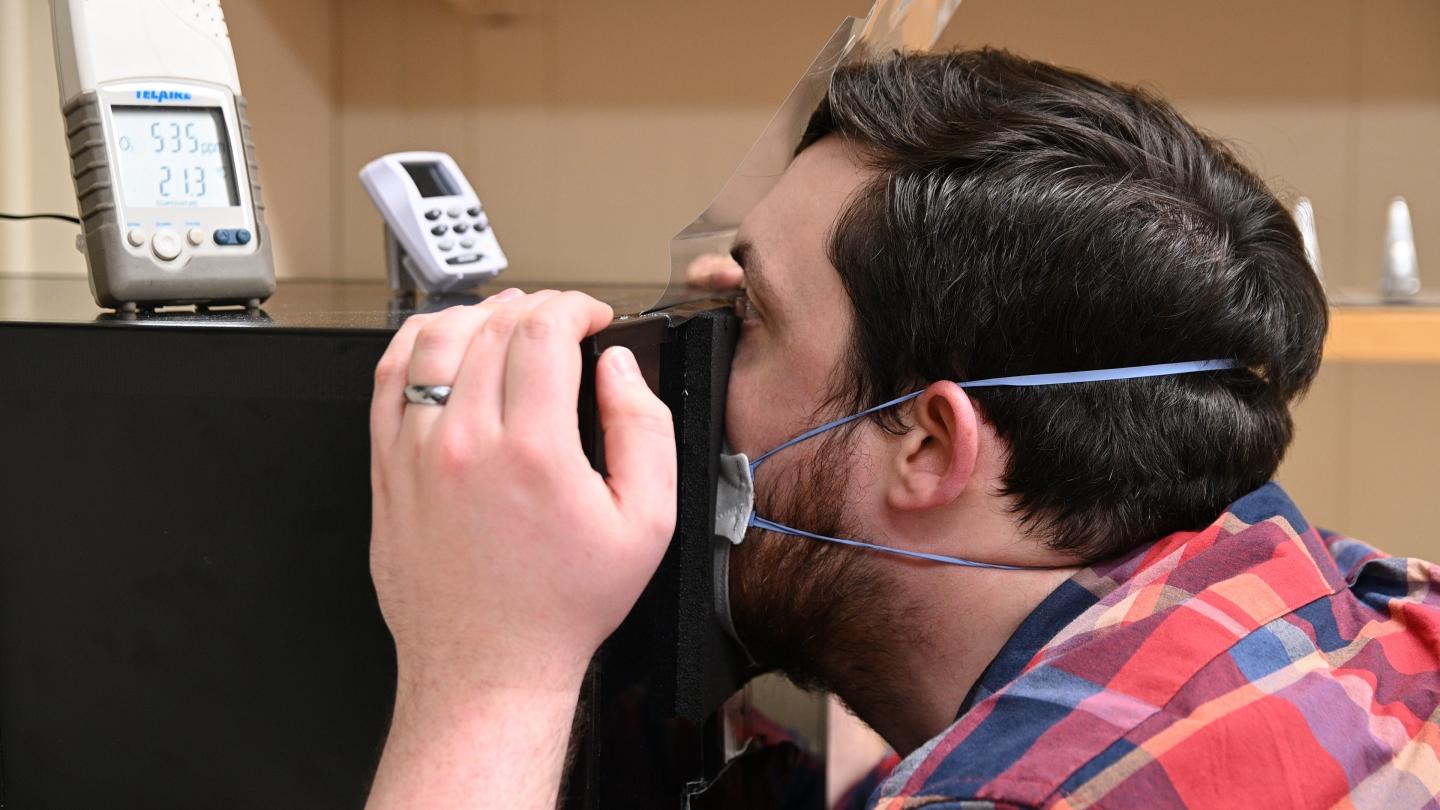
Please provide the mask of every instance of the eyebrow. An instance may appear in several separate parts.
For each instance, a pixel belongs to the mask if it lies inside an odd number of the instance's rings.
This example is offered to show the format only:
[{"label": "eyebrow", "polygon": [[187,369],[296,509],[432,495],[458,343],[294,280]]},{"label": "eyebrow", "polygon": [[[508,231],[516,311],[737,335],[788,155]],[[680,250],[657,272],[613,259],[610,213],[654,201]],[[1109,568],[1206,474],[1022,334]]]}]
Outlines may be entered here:
[{"label": "eyebrow", "polygon": [[731,251],[731,256],[741,267],[744,272],[744,282],[746,287],[752,287],[760,293],[760,297],[765,301],[775,304],[774,288],[763,271],[763,265],[759,252],[751,241],[742,239],[736,242]]}]

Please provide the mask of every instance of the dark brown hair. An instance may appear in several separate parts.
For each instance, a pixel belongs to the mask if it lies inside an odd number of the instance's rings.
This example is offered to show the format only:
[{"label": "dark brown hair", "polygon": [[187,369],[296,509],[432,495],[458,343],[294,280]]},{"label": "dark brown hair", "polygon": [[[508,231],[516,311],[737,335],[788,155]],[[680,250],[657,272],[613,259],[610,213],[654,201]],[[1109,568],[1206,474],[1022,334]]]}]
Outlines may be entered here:
[{"label": "dark brown hair", "polygon": [[[850,365],[836,392],[836,406],[856,411],[939,379],[966,379],[1219,358],[1238,360],[1245,369],[1170,377],[1025,389],[974,389],[969,393],[1010,450],[1003,486],[1026,525],[1052,546],[1091,559],[1111,556],[1174,531],[1204,527],[1235,499],[1272,478],[1292,435],[1288,404],[1305,390],[1317,371],[1328,316],[1323,291],[1305,258],[1297,229],[1279,201],[1223,144],[1190,126],[1170,105],[1149,93],[999,51],[983,50],[930,55],[897,55],[840,70],[810,121],[799,150],[830,134],[849,140],[880,174],[852,200],[833,231],[828,250],[856,312]],[[893,430],[899,415],[891,411],[874,417]]]}]

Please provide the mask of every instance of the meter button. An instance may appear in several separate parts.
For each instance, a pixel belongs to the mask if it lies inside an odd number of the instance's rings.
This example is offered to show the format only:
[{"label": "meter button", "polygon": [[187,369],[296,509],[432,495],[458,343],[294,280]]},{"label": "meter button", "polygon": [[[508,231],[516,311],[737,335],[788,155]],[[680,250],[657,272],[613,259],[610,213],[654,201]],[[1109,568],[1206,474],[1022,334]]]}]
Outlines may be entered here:
[{"label": "meter button", "polygon": [[461,208],[455,207],[448,210],[447,213],[450,218],[458,218],[461,213]]},{"label": "meter button", "polygon": [[469,254],[452,257],[446,260],[447,265],[460,265],[478,262],[483,258],[482,254]]},{"label": "meter button", "polygon": [[473,227],[476,232],[481,232],[485,231],[488,227],[488,222],[484,220],[480,220],[473,223]]},{"label": "meter button", "polygon": [[467,238],[461,239],[459,243],[461,247],[466,249],[471,248],[476,244],[476,239],[468,237]]},{"label": "meter button", "polygon": [[154,235],[151,241],[152,251],[157,258],[163,261],[170,261],[176,259],[180,254],[183,246],[179,235],[169,229],[160,229]]},{"label": "meter button", "polygon": [[478,217],[481,212],[481,208],[478,206],[472,206],[465,212],[471,217]]},{"label": "meter button", "polygon": [[217,229],[214,233],[213,238],[215,243],[219,245],[244,245],[249,243],[252,237],[251,232],[246,229],[240,228],[235,229]]},{"label": "meter button", "polygon": [[470,227],[469,223],[463,222],[464,221],[455,223],[454,228],[455,233],[463,233],[467,231]]},{"label": "meter button", "polygon": [[449,226],[445,224],[438,224],[431,228],[430,232],[436,236],[441,236],[448,232]]},{"label": "meter button", "polygon": [[438,209],[432,209],[425,212],[424,215],[427,220],[435,220],[440,218],[442,212]]},{"label": "meter button", "polygon": [[190,245],[199,247],[204,242],[205,234],[203,230],[199,228],[192,228],[187,231],[187,240]]},{"label": "meter button", "polygon": [[147,236],[143,228],[132,228],[127,231],[126,237],[127,241],[130,246],[138,248],[143,246],[147,240]]},{"label": "meter button", "polygon": [[447,251],[451,250],[454,246],[453,242],[449,240],[442,240],[436,246],[442,251]]}]

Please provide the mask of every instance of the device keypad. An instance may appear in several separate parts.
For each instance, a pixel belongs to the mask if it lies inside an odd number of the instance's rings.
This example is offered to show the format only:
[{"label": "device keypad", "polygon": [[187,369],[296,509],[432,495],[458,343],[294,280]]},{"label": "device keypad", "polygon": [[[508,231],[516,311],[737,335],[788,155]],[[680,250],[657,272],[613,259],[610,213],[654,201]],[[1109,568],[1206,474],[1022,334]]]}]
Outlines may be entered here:
[{"label": "device keypad", "polygon": [[[431,239],[432,249],[446,253],[454,251],[458,245],[459,249],[469,251],[477,245],[477,236],[488,230],[488,220],[482,207],[475,204],[463,209],[457,206],[445,209],[430,209],[423,212],[424,219],[432,223],[428,229]],[[468,253],[447,258],[446,263],[452,265],[468,264],[480,261],[484,254]],[[438,221],[446,218],[459,220],[454,222]],[[458,239],[463,233],[467,236]]]}]

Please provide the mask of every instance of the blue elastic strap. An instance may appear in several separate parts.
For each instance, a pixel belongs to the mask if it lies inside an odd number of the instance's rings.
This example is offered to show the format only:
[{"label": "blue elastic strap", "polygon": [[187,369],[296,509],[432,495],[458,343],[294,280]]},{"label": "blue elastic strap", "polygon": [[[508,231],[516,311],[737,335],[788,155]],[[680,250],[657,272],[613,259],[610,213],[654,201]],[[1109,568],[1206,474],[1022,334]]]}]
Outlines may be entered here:
[{"label": "blue elastic strap", "polygon": [[[1204,360],[1085,371],[1037,374],[993,378],[957,383],[960,388],[1000,387],[1030,387],[1121,380],[1195,373],[1240,368],[1241,364],[1231,360]],[[1053,566],[1026,566],[979,562],[957,557],[904,550],[851,539],[834,537],[807,532],[765,519],[751,512],[749,526],[783,534],[861,548],[913,558],[968,567],[1004,570],[1046,569]],[[922,389],[848,416],[824,424],[801,433],[757,457],[749,465],[752,478],[760,465],[775,454],[827,431],[919,397],[926,389]]]}]

